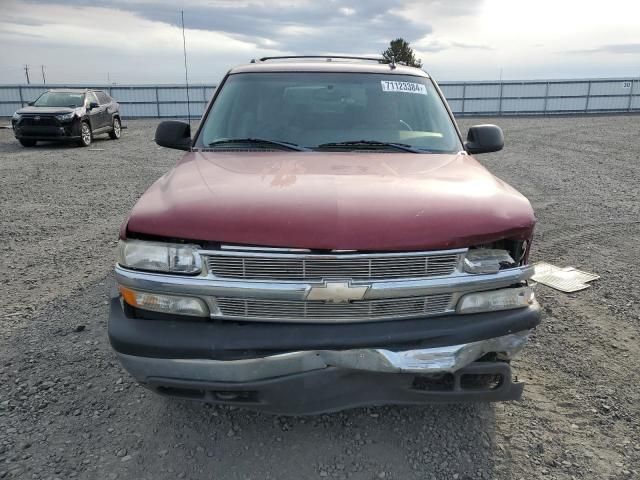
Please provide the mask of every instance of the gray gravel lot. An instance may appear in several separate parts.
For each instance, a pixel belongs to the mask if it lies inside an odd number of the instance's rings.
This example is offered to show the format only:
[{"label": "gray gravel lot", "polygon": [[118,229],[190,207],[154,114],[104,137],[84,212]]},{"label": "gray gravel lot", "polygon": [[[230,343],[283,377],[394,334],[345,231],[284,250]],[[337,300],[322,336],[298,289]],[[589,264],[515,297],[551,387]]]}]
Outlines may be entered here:
[{"label": "gray gravel lot", "polygon": [[121,141],[97,140],[90,149],[53,145],[23,149],[7,130],[0,130],[0,434],[0,479],[85,479],[264,479],[339,478],[364,479],[626,479],[640,476],[640,296],[637,254],[640,237],[640,116],[571,118],[464,119],[462,126],[489,121],[503,126],[507,144],[505,151],[479,158],[489,169],[529,197],[539,218],[532,260],[574,266],[603,275],[589,290],[569,295],[538,286],[537,293],[546,316],[523,355],[513,362],[517,374],[528,382],[522,402],[409,408],[366,408],[315,417],[276,417],[225,407],[213,407],[159,398],[133,383],[116,361],[106,338],[107,297],[119,224],[140,194],[181,156],[179,152],[158,148],[152,141],[156,121],[130,121]]}]

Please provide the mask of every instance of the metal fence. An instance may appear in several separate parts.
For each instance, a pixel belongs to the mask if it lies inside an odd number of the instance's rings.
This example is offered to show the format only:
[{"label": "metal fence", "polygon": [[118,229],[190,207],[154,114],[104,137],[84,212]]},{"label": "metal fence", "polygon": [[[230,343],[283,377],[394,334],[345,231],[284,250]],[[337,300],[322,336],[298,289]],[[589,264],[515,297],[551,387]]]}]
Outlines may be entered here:
[{"label": "metal fence", "polygon": [[[216,85],[190,85],[188,91],[190,97],[187,104],[187,88],[183,85],[83,85],[82,87],[99,89],[108,93],[120,103],[122,116],[130,118],[158,117],[175,118],[187,117],[189,110],[192,117],[200,117],[204,111],[205,106],[215,90]],[[0,116],[11,116],[18,109],[37,98],[42,92],[52,88],[79,88],[78,85],[57,85],[0,85]]]},{"label": "metal fence", "polygon": [[526,115],[549,114],[603,113],[612,112],[640,112],[640,79],[620,78],[603,79],[524,81],[441,82],[440,85],[455,115]]},{"label": "metal fence", "polygon": [[[604,79],[545,80],[527,81],[502,81],[440,82],[441,87],[452,109],[457,116],[472,115],[526,115],[622,112],[640,112],[640,78],[609,78]],[[89,87],[105,90],[120,103],[122,115],[129,118],[167,118],[186,117],[189,109],[192,116],[200,117],[216,86],[212,85],[195,85],[189,87],[189,104],[187,104],[187,88],[183,85],[93,85]],[[64,85],[0,85],[0,116],[10,116],[18,109],[37,98],[45,89],[69,87]]]}]

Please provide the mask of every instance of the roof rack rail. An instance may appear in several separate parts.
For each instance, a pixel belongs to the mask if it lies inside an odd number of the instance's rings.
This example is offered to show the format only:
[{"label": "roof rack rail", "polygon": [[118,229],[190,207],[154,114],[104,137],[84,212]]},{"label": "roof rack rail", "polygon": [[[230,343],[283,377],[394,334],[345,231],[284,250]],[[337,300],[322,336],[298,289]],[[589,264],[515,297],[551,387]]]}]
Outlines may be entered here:
[{"label": "roof rack rail", "polygon": [[355,60],[374,61],[380,63],[383,59],[383,57],[369,57],[355,56],[333,55],[301,55],[297,56],[279,56],[263,57],[258,60],[262,62],[271,60],[290,59],[327,59],[327,61],[331,61],[331,59],[350,59]]}]

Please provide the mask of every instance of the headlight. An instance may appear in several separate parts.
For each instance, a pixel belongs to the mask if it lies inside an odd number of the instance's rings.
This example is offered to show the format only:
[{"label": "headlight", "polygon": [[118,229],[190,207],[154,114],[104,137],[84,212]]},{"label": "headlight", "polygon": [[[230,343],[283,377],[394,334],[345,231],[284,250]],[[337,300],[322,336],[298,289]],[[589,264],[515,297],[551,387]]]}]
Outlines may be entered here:
[{"label": "headlight", "polygon": [[505,250],[478,248],[469,250],[466,255],[464,262],[464,270],[469,273],[485,274],[490,273],[496,273],[502,268],[508,268],[516,266],[515,262],[509,253]]},{"label": "headlight", "polygon": [[73,112],[69,113],[60,115],[56,115],[56,118],[60,121],[66,121],[70,120],[74,117],[75,113]]},{"label": "headlight", "polygon": [[526,307],[532,304],[534,300],[534,293],[531,287],[522,287],[520,288],[508,288],[492,291],[471,293],[465,295],[459,300],[457,308],[457,313],[473,313],[504,310]]},{"label": "headlight", "polygon": [[121,266],[134,269],[185,274],[195,274],[201,272],[201,260],[197,251],[199,246],[135,240],[120,241],[118,245],[118,262]]},{"label": "headlight", "polygon": [[12,120],[17,121],[21,118],[21,115],[16,112],[15,112],[12,117]]},{"label": "headlight", "polygon": [[119,289],[124,301],[132,307],[164,313],[202,317],[209,317],[209,311],[206,305],[202,300],[197,298],[137,291],[121,286],[120,285]]}]

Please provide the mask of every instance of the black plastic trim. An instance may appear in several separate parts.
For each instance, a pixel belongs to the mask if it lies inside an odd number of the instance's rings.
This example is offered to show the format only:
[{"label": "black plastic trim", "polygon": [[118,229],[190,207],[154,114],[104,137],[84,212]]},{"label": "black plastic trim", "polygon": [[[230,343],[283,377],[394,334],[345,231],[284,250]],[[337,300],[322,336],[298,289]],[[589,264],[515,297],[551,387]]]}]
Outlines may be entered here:
[{"label": "black plastic trim", "polygon": [[[230,405],[268,413],[290,415],[313,415],[332,412],[356,407],[386,405],[419,405],[437,403],[453,403],[487,401],[507,401],[520,399],[525,383],[512,381],[511,367],[506,362],[475,362],[452,374],[454,386],[447,390],[415,389],[416,380],[435,377],[412,374],[394,374],[342,369],[332,367],[324,369],[265,380],[243,383],[203,382],[195,380],[153,377],[148,379],[147,387],[160,394],[208,403]],[[495,375],[501,378],[499,385],[465,389],[460,380],[463,376]]]},{"label": "black plastic trim", "polygon": [[65,135],[53,136],[31,135],[15,134],[15,139],[20,139],[40,141],[71,141],[81,139],[80,136]]}]

